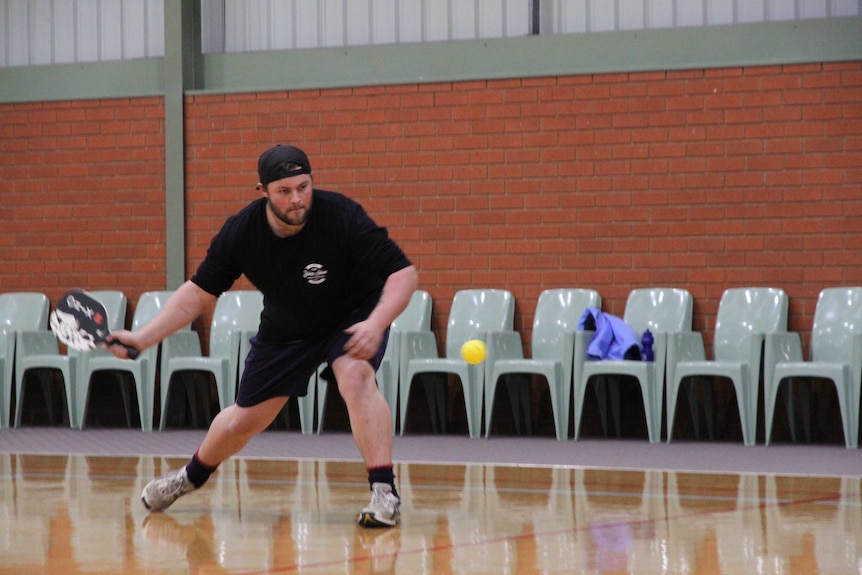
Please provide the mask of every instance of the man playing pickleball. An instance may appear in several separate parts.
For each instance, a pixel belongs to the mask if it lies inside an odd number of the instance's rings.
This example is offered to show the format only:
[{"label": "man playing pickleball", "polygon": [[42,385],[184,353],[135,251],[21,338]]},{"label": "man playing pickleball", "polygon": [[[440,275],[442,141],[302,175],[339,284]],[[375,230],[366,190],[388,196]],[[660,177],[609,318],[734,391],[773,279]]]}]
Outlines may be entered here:
[{"label": "man playing pickleball", "polygon": [[[263,196],[230,217],[212,240],[206,256],[191,279],[178,288],[157,316],[138,331],[115,331],[113,339],[143,351],[193,321],[243,274],[265,295],[258,334],[253,339],[235,402],[216,415],[201,445],[188,464],[151,481],[143,490],[142,501],[152,511],[163,511],[179,497],[202,486],[222,461],[240,451],[253,436],[267,428],[291,396],[305,396],[310,376],[323,361],[329,364],[348,410],[353,435],[368,470],[372,502],[358,514],[360,526],[392,527],[398,524],[400,500],[394,484],[390,411],[376,384],[375,373],[386,347],[389,325],[404,310],[417,286],[417,270],[383,228],[376,225],[359,204],[338,193],[313,189],[310,163],[305,153],[295,146],[276,146],[263,152],[258,161],[259,189]],[[125,349],[115,344],[111,349],[117,357],[128,357]]]}]

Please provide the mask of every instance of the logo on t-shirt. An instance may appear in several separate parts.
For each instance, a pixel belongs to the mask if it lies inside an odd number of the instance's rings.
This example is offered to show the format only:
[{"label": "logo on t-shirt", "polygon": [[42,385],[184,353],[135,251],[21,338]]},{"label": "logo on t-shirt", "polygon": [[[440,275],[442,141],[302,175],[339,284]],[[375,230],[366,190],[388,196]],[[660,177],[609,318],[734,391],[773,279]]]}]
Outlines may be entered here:
[{"label": "logo on t-shirt", "polygon": [[323,283],[326,279],[327,271],[321,264],[311,263],[306,266],[303,272],[303,277],[309,284],[316,285]]}]

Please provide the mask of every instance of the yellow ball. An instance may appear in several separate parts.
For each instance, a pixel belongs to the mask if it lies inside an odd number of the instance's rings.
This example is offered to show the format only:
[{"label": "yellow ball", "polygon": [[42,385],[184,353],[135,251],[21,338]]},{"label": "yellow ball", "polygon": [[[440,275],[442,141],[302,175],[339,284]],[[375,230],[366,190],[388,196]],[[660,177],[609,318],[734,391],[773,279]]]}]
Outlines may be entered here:
[{"label": "yellow ball", "polygon": [[470,340],[464,343],[461,348],[461,355],[466,362],[470,364],[477,364],[483,361],[486,355],[486,346],[484,342],[480,340],[474,339],[475,340]]}]

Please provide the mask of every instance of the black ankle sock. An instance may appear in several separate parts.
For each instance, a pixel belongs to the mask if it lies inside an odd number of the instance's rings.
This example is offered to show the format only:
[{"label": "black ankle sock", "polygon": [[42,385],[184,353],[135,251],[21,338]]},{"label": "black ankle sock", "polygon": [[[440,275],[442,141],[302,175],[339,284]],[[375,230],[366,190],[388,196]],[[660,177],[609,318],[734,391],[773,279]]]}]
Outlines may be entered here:
[{"label": "black ankle sock", "polygon": [[368,468],[368,478],[370,486],[376,483],[382,483],[389,484],[392,488],[392,493],[398,496],[394,481],[395,477],[392,466],[384,466],[382,467]]},{"label": "black ankle sock", "polygon": [[186,465],[186,470],[189,481],[197,488],[201,487],[209,478],[211,474],[215,471],[217,467],[208,467],[201,463],[196,452],[193,456],[190,462]]}]

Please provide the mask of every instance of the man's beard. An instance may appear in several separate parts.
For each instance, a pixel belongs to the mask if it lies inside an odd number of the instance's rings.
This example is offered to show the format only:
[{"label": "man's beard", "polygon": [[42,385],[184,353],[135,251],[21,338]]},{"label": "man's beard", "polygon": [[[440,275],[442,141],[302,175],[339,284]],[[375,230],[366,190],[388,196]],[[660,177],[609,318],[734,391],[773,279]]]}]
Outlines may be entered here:
[{"label": "man's beard", "polygon": [[273,204],[270,199],[267,199],[268,205],[271,212],[275,215],[278,220],[287,225],[292,226],[300,226],[306,223],[311,208],[306,208],[299,210],[289,210],[284,213],[280,213]]}]

